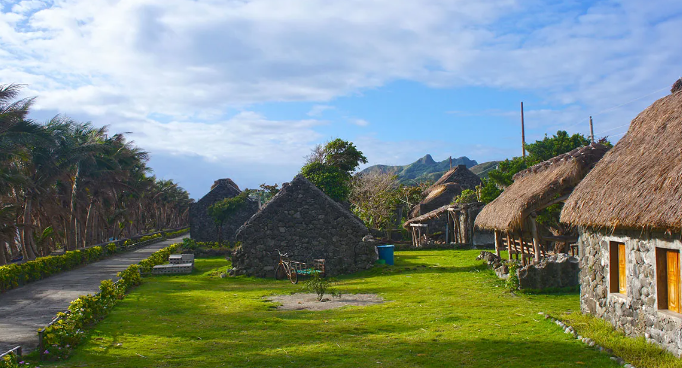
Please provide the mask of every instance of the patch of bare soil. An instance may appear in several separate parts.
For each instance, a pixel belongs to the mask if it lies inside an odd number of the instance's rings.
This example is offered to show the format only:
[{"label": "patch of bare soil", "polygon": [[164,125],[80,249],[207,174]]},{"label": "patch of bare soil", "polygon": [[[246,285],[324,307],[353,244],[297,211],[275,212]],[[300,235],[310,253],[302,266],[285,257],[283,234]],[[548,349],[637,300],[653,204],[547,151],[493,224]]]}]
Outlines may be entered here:
[{"label": "patch of bare soil", "polygon": [[375,294],[343,294],[339,297],[334,297],[325,295],[322,301],[318,301],[316,293],[297,293],[289,295],[278,295],[266,297],[267,300],[282,304],[277,307],[278,310],[313,310],[315,311],[339,308],[346,305],[361,306],[380,304],[384,302],[383,298]]}]

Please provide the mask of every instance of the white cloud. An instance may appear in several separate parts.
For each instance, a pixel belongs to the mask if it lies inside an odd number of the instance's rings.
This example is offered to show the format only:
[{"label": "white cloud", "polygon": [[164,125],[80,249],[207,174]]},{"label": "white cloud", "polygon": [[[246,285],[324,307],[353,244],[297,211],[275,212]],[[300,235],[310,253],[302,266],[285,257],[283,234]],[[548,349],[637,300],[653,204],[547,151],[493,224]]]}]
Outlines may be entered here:
[{"label": "white cloud", "polygon": [[316,120],[284,121],[271,120],[253,111],[244,111],[228,119],[212,123],[177,121],[163,124],[153,120],[132,123],[114,124],[111,130],[120,131],[131,131],[130,137],[142,147],[153,152],[187,156],[198,156],[210,161],[220,163],[225,161],[236,162],[246,166],[261,163],[265,163],[273,165],[302,166],[304,156],[308,154],[313,144],[321,139],[321,135],[315,132],[312,128],[326,123]]},{"label": "white cloud", "polygon": [[[682,50],[677,35],[682,26],[682,1],[664,0],[654,3],[635,0],[597,1],[588,6],[573,2],[552,5],[542,1],[490,0],[426,0],[422,1],[366,0],[329,1],[317,0],[202,0],[61,0],[44,9],[41,1],[19,1],[0,16],[0,82],[30,83],[29,94],[40,95],[35,108],[92,116],[116,125],[134,124],[138,142],[145,148],[222,159],[281,160],[307,153],[301,146],[315,139],[318,121],[282,122],[244,113],[225,120],[226,109],[248,109],[250,104],[275,101],[311,101],[319,104],[308,113],[313,118],[327,110],[325,101],[398,80],[411,80],[437,87],[482,86],[530,91],[543,96],[548,105],[569,105],[569,109],[557,110],[542,107],[528,112],[529,128],[561,126],[587,118],[585,111],[599,111],[669,85],[678,77]],[[622,109],[597,116],[599,131],[620,125],[643,107],[638,102]],[[171,123],[163,124],[147,117],[158,113],[168,117]],[[263,152],[255,147],[262,143],[274,145]]]},{"label": "white cloud", "polygon": [[330,105],[314,105],[311,109],[307,114],[309,116],[314,116],[312,117],[320,116],[325,112],[323,111],[331,110],[335,109],[335,107]]},{"label": "white cloud", "polygon": [[353,124],[361,127],[365,127],[369,125],[369,122],[363,119],[349,119],[349,122]]},{"label": "white cloud", "polygon": [[22,14],[27,13],[43,8],[47,5],[44,1],[34,0],[22,0],[12,6],[11,10],[13,13]]}]

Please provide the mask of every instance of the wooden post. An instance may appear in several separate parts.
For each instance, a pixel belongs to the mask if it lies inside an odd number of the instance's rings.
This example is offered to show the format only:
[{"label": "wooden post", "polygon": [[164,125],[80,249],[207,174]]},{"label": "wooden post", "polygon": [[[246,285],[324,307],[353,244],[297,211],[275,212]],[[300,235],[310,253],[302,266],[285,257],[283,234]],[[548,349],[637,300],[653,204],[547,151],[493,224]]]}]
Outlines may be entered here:
[{"label": "wooden post", "polygon": [[497,256],[500,257],[500,238],[499,240],[500,234],[498,230],[494,230],[494,235],[495,251]]},{"label": "wooden post", "polygon": [[533,238],[534,260],[535,264],[540,262],[540,238],[538,233],[536,220],[536,216],[535,214],[531,214],[530,219],[531,226],[531,230]]},{"label": "wooden post", "polygon": [[521,102],[521,120],[522,140],[522,154],[525,161],[526,152],[525,149],[525,126],[524,115],[523,102]]},{"label": "wooden post", "polygon": [[506,233],[507,246],[508,252],[508,260],[511,261],[512,259],[512,245],[509,232],[508,230]]},{"label": "wooden post", "polygon": [[591,142],[594,143],[595,141],[594,139],[593,124],[592,116],[590,116],[590,132]]},{"label": "wooden post", "polygon": [[522,230],[518,233],[520,245],[521,252],[520,250],[521,256],[522,264],[525,265],[525,261],[524,257],[527,251],[526,251],[523,239],[523,234]]}]

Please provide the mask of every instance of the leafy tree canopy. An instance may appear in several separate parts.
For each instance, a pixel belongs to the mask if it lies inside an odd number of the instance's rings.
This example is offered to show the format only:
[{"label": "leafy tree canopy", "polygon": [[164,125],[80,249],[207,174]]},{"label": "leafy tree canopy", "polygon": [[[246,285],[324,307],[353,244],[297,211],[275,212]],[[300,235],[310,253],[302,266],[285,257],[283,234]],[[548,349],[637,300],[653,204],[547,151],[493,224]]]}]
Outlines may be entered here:
[{"label": "leafy tree canopy", "polygon": [[327,143],[323,146],[319,145],[314,148],[312,152],[307,158],[307,163],[301,170],[301,174],[332,198],[337,201],[344,201],[348,199],[350,192],[352,173],[358,168],[361,163],[367,163],[367,159],[362,152],[358,150],[352,142],[348,142],[337,138]]},{"label": "leafy tree canopy", "polygon": [[309,180],[330,197],[336,201],[344,201],[348,199],[350,192],[350,188],[351,176],[346,172],[334,166],[327,165],[317,162],[313,162],[305,165],[301,170],[301,174]]},{"label": "leafy tree canopy", "polygon": [[[487,203],[491,202],[501,193],[503,188],[507,187],[513,183],[513,176],[517,173],[531,166],[590,143],[590,140],[580,134],[576,134],[569,136],[567,132],[561,130],[551,137],[545,136],[544,139],[525,145],[528,154],[526,158],[516,157],[500,162],[497,169],[490,171],[488,175],[488,179],[483,181],[481,188],[481,201]],[[599,142],[609,147],[611,146],[610,142],[602,138]]]}]

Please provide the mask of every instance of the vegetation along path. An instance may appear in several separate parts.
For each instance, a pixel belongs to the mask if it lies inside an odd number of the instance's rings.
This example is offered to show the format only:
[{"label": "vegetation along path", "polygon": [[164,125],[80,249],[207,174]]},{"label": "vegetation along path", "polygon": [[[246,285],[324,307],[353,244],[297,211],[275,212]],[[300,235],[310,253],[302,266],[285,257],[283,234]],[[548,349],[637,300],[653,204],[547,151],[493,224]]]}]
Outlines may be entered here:
[{"label": "vegetation along path", "polygon": [[102,280],[117,278],[116,274],[129,266],[146,258],[152,253],[171,244],[180,241],[185,235],[149,245],[139,249],[115,255],[104,260],[89,264],[83,267],[61,273],[0,294],[0,353],[19,345],[23,348],[25,353],[33,350],[37,347],[38,339],[37,330],[50,322],[58,312],[66,310],[72,301],[82,295],[97,293]]},{"label": "vegetation along path", "polygon": [[579,309],[578,292],[546,295],[510,294],[499,280],[476,257],[479,251],[396,251],[396,266],[378,266],[370,270],[339,278],[336,288],[344,294],[378,294],[385,303],[368,306],[350,306],[326,310],[278,310],[275,303],[268,301],[273,295],[285,295],[302,291],[302,284],[241,276],[220,278],[230,265],[224,258],[197,258],[194,273],[187,275],[149,277],[116,306],[107,317],[90,331],[85,341],[66,362],[40,363],[41,367],[290,367],[559,367],[619,367],[608,355],[580,343],[537,312],[546,312],[557,316]]}]

